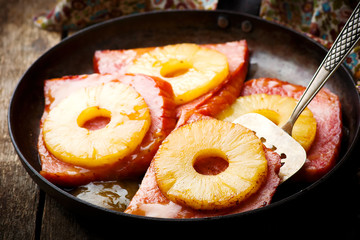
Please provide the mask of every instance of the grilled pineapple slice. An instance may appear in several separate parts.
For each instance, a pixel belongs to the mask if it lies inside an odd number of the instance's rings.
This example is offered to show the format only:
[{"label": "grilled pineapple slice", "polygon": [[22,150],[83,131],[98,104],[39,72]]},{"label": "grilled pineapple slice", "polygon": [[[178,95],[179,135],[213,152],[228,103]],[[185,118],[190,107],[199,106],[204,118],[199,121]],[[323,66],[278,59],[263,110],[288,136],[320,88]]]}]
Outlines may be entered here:
[{"label": "grilled pineapple slice", "polygon": [[135,60],[132,66],[130,66],[127,72],[132,73],[140,73],[161,78],[169,82],[172,86],[175,96],[175,103],[179,105],[190,101],[204,94],[219,85],[227,76],[229,72],[227,57],[218,51],[201,47],[195,44],[184,43],[184,44],[169,45],[162,47],[158,47],[151,51],[144,54]]},{"label": "grilled pineapple slice", "polygon": [[[208,210],[227,208],[234,206],[256,192],[263,182],[267,173],[267,163],[261,141],[255,136],[253,132],[240,125],[212,119],[198,121],[179,128],[173,131],[163,142],[154,158],[154,165],[156,180],[161,191],[167,198],[176,203],[183,204],[195,209]],[[220,171],[215,171],[204,172],[198,170],[200,164],[206,164],[206,162],[220,165]],[[224,167],[223,163],[225,160],[228,164]],[[218,166],[207,166],[211,168],[215,168]]]},{"label": "grilled pineapple slice", "polygon": [[[289,97],[283,97],[278,95],[258,94],[239,97],[233,105],[226,109],[217,116],[218,119],[231,122],[240,116],[247,113],[258,113],[266,117],[280,127],[286,123],[293,111],[297,103],[296,99]],[[307,108],[306,108],[299,117],[295,123],[292,133],[292,137],[299,142],[306,151],[309,151],[316,134],[316,120],[313,116],[312,112]]]},{"label": "grilled pineapple slice", "polygon": [[[143,98],[130,86],[117,82],[112,82],[93,87],[88,87],[71,94],[50,110],[43,124],[43,136],[46,147],[57,158],[65,162],[84,167],[100,167],[115,162],[129,154],[140,144],[150,125],[150,114],[147,106]],[[108,123],[104,126],[95,130],[86,128],[86,123],[98,117],[109,119]]]}]

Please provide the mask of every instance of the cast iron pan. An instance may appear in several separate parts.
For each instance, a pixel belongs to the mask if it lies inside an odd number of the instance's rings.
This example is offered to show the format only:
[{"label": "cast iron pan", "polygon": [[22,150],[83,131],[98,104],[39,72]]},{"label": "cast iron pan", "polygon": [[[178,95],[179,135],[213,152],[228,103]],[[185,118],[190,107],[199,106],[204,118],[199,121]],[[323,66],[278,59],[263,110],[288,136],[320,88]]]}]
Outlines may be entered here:
[{"label": "cast iron pan", "polygon": [[124,17],[106,22],[83,30],[64,40],[40,57],[28,70],[19,81],[12,98],[9,109],[8,118],[9,130],[13,144],[25,168],[37,184],[47,193],[52,196],[72,211],[99,219],[100,216],[120,222],[151,222],[156,223],[173,222],[180,223],[234,221],[262,215],[267,212],[276,213],[285,203],[290,202],[315,189],[337,171],[339,167],[349,158],[358,136],[360,117],[360,104],[359,97],[350,74],[344,66],[340,67],[325,86],[337,94],[340,98],[342,106],[344,133],[339,161],[332,171],[314,184],[293,184],[280,186],[272,204],[263,208],[243,213],[206,219],[188,219],[182,220],[141,217],[105,209],[77,199],[63,189],[56,186],[44,179],[39,173],[41,168],[37,151],[37,140],[39,132],[39,122],[43,112],[44,104],[43,85],[45,79],[78,74],[92,73],[92,59],[95,50],[104,49],[120,49],[155,46],[185,42],[206,43],[217,43],[243,39],[247,39],[251,53],[248,79],[259,77],[275,77],[285,81],[306,86],[308,82],[326,54],[326,50],[314,41],[298,33],[276,24],[267,22],[259,18],[248,15],[223,11],[174,11],[149,13]]}]

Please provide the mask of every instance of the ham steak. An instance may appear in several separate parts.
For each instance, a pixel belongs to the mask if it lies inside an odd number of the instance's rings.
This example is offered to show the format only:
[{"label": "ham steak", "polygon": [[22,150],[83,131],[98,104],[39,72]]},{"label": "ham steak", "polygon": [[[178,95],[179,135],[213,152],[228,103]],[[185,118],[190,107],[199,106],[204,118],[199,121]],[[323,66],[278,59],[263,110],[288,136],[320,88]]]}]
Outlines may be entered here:
[{"label": "ham steak", "polygon": [[[178,106],[176,110],[176,114],[178,119],[177,126],[178,127],[186,123],[189,118],[194,114],[199,115],[214,116],[226,108],[234,102],[239,95],[244,81],[246,77],[249,58],[249,52],[246,40],[215,44],[203,44],[202,47],[213,49],[218,51],[225,55],[227,58],[229,66],[229,75],[222,83],[214,89],[188,103]],[[143,53],[153,50],[155,48],[137,48],[139,49],[119,50],[100,50],[95,52],[94,59],[94,71],[100,73],[117,73],[121,74],[126,73],[126,69],[131,65],[133,61]]]},{"label": "ham steak", "polygon": [[234,101],[239,94],[247,72],[248,50],[246,40],[217,44],[207,44],[202,46],[220,51],[227,56],[230,74],[222,84],[208,93],[189,103],[176,108],[173,99],[173,92],[170,84],[158,78],[141,75],[132,76],[128,74],[124,76],[127,68],[137,57],[146,52],[150,51],[155,48],[143,48],[124,50],[101,50],[94,53],[94,71],[101,74],[95,74],[63,77],[45,81],[45,109],[41,124],[51,108],[70,93],[80,88],[108,81],[116,81],[115,78],[121,78],[121,82],[131,85],[143,96],[150,110],[152,123],[149,131],[136,151],[131,155],[123,159],[113,166],[95,169],[88,169],[63,162],[53,156],[45,147],[41,132],[39,137],[38,146],[42,167],[41,174],[53,183],[64,186],[76,186],[99,180],[109,180],[127,178],[141,175],[145,172],[152,158],[161,142],[175,126],[179,126],[190,120],[194,121],[194,117],[207,115],[211,116],[224,109]]},{"label": "ham steak", "polygon": [[247,211],[268,205],[269,204],[276,189],[280,182],[278,174],[281,165],[280,160],[280,156],[271,150],[265,149],[265,154],[268,161],[268,171],[266,179],[258,191],[236,206],[228,209],[214,210],[196,210],[189,207],[177,204],[167,199],[161,192],[157,184],[153,164],[151,164],[145,175],[138,191],[133,198],[125,212],[126,213],[151,217],[174,218],[199,218],[208,217],[238,213]]},{"label": "ham steak", "polygon": [[[307,154],[307,159],[303,167],[294,177],[298,180],[312,182],[316,181],[329,171],[334,166],[340,150],[342,131],[341,105],[338,97],[327,89],[323,88],[315,97],[308,106],[317,122],[317,132],[313,143]],[[305,89],[305,87],[292,84],[272,78],[260,78],[247,81],[244,85],[241,94],[243,96],[262,93],[269,94],[274,94],[284,96],[292,97],[299,100]]]},{"label": "ham steak", "polygon": [[133,153],[112,165],[103,167],[89,169],[84,167],[77,166],[61,161],[54,156],[46,149],[41,131],[39,136],[38,147],[42,166],[41,175],[53,183],[62,186],[79,186],[93,181],[102,180],[113,180],[138,177],[144,174],[163,139],[174,129],[176,123],[175,112],[175,105],[173,99],[173,93],[170,84],[160,79],[143,75],[123,75],[119,76],[107,74],[93,74],[89,75],[69,76],[45,81],[45,110],[40,124],[41,126],[46,116],[52,107],[71,93],[81,88],[100,84],[112,81],[119,81],[134,87],[136,91],[142,95],[149,108],[151,116],[151,124],[147,133],[141,143]]}]

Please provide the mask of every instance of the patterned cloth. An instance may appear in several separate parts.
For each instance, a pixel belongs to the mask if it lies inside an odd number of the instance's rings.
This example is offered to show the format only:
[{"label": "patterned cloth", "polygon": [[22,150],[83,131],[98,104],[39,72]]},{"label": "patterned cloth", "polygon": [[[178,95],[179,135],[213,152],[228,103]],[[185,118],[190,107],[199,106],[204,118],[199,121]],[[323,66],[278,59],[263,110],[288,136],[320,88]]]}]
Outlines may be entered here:
[{"label": "patterned cloth", "polygon": [[112,18],[129,14],[155,10],[176,9],[196,9],[211,10],[216,9],[218,0],[60,0],[50,12],[40,14],[34,18],[35,25],[44,29],[57,31],[68,30],[78,30],[84,27]]},{"label": "patterned cloth", "polygon": [[[360,0],[262,0],[260,11],[260,16],[264,19],[277,22],[304,33],[329,49],[339,33],[359,1]],[[359,92],[360,92],[360,42],[354,49],[345,60],[345,64],[351,71],[356,79]]]}]

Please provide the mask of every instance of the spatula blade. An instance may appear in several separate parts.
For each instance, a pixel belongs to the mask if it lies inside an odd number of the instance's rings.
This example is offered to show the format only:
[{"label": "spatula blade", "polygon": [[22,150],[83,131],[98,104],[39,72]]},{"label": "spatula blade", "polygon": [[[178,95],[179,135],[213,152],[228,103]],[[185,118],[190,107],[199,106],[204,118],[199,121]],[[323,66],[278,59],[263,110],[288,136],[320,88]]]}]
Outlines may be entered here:
[{"label": "spatula blade", "polygon": [[279,176],[282,183],[296,173],[302,167],[306,160],[306,152],[302,146],[294,139],[271,121],[265,117],[259,114],[253,113],[249,113],[241,116],[233,121],[233,123],[237,123],[242,125],[247,128],[255,132],[256,136],[260,138],[266,147],[273,150],[281,156],[282,167],[280,169]]}]

